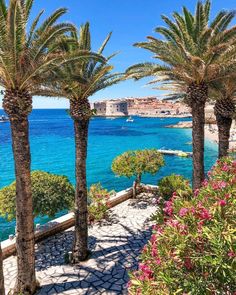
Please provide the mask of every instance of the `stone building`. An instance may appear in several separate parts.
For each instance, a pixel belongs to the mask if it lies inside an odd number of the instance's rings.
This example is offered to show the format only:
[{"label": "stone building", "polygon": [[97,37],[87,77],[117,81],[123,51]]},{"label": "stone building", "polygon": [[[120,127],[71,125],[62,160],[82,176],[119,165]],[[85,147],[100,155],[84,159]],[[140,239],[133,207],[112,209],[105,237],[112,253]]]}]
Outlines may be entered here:
[{"label": "stone building", "polygon": [[92,108],[96,110],[96,115],[99,116],[106,116],[106,101],[100,101],[102,102],[97,102],[93,103],[93,107],[91,106]]},{"label": "stone building", "polygon": [[99,116],[128,116],[128,105],[126,101],[124,100],[115,99],[111,100],[102,101],[91,103],[91,108],[96,110],[96,115]]},{"label": "stone building", "polygon": [[126,101],[118,100],[111,100],[106,102],[106,116],[128,116],[128,105]]}]

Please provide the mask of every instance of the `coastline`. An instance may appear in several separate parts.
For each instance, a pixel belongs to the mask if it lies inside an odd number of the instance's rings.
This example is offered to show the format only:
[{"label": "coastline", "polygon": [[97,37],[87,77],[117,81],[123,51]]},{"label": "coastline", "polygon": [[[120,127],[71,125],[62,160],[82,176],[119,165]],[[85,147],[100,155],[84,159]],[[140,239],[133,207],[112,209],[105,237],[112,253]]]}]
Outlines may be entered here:
[{"label": "coastline", "polygon": [[94,115],[94,117],[103,118],[124,118],[132,116],[134,117],[147,118],[187,118],[191,119],[193,117],[190,115],[164,115],[160,114],[156,115],[152,114],[136,114],[130,113],[132,114],[124,115]]},{"label": "coastline", "polygon": [[[209,124],[205,125],[205,138],[206,138],[218,144],[218,134],[217,125],[215,124],[207,125]],[[236,148],[236,136],[233,141],[232,139],[229,143],[229,148],[231,149]],[[235,133],[236,135],[236,130],[235,128],[231,128],[231,136],[232,138]]]},{"label": "coastline", "polygon": [[[218,134],[217,125],[215,124],[205,124],[205,138],[209,140],[214,142],[214,143],[218,144]],[[182,121],[178,123],[173,125],[169,125],[165,126],[166,128],[187,129],[191,129],[192,127],[192,122],[187,122],[189,121],[183,122]],[[236,128],[235,126],[231,128],[231,135],[230,139],[229,148],[232,149],[236,148]]]}]

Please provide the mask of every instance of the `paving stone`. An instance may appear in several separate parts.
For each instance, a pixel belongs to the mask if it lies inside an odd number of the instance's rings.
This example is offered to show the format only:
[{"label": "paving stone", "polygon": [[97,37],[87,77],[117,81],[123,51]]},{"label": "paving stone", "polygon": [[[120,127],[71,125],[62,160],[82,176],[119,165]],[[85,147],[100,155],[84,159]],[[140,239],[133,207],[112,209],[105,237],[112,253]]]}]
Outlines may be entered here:
[{"label": "paving stone", "polygon": [[[156,207],[147,203],[142,210],[138,204],[139,200],[130,200],[122,203],[111,210],[111,216],[113,216],[117,222],[110,225],[105,221],[103,226],[97,225],[89,227],[89,242],[90,248],[93,252],[91,259],[76,266],[64,265],[64,254],[72,248],[73,234],[74,227],[60,234],[58,234],[36,245],[36,264],[37,278],[40,280],[41,288],[36,295],[51,295],[55,294],[74,295],[86,295],[96,295],[103,294],[110,295],[127,294],[128,271],[138,268],[139,255],[143,247],[147,242],[151,235],[151,221],[146,220],[156,211]],[[6,289],[7,293],[13,285],[16,277],[16,257],[12,256],[4,261],[4,272]]]},{"label": "paving stone", "polygon": [[116,291],[121,291],[122,290],[122,286],[115,284],[113,285],[112,285],[110,289]]},{"label": "paving stone", "polygon": [[102,286],[103,288],[108,289],[110,289],[108,288],[112,285],[110,283],[106,282],[107,283],[103,283]]}]

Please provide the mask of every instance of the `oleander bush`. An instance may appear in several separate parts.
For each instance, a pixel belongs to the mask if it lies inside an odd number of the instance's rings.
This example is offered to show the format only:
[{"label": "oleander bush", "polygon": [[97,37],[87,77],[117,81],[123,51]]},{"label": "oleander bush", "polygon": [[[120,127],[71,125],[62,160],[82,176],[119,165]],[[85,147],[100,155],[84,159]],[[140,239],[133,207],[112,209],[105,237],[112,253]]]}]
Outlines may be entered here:
[{"label": "oleander bush", "polygon": [[234,295],[236,291],[236,277],[235,273],[236,269],[236,161],[229,157],[218,160],[216,164],[208,174],[208,180],[205,180],[201,189],[195,191],[192,198],[180,196],[175,192],[170,200],[164,202],[164,206],[156,215],[156,224],[153,228],[153,233],[149,242],[144,248],[141,255],[141,260],[138,270],[132,273],[129,288],[129,294],[162,295],[170,294],[215,295]]},{"label": "oleander bush", "polygon": [[[33,211],[35,217],[41,215],[47,215],[52,218],[56,213],[65,209],[71,209],[73,205],[74,197],[75,193],[73,185],[69,181],[67,177],[65,176],[56,175],[41,171],[35,171],[31,173],[32,190],[33,204]],[[0,216],[10,220],[14,219],[16,215],[16,183],[14,182],[8,186],[1,189],[0,192]]]},{"label": "oleander bush", "polygon": [[110,196],[114,194],[115,193],[114,191],[110,191],[110,192],[106,189],[103,188],[100,183],[92,184],[88,192],[89,205],[88,208],[89,222],[92,223],[97,221],[101,221],[102,219],[106,218],[108,211],[109,207],[108,206],[108,202],[110,198]]},{"label": "oleander bush", "polygon": [[187,196],[192,194],[192,190],[190,186],[189,181],[182,176],[180,175],[173,174],[162,178],[158,183],[159,189],[160,194],[163,199],[167,200],[171,198],[174,192],[175,192],[179,195],[183,195]]}]

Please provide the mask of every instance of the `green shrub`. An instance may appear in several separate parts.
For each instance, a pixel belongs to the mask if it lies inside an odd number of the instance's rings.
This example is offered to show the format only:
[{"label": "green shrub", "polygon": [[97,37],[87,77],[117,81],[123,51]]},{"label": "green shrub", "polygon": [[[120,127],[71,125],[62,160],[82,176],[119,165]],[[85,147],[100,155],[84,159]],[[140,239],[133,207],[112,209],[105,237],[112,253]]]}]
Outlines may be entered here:
[{"label": "green shrub", "polygon": [[201,189],[195,190],[193,198],[186,198],[175,193],[170,200],[164,202],[163,208],[156,216],[156,223],[153,228],[153,233],[149,242],[143,249],[139,266],[138,271],[131,274],[131,281],[129,287],[129,294],[162,295],[170,294],[207,295],[234,295],[236,288],[236,278],[235,274],[236,266],[236,161],[231,158],[225,158],[218,161],[213,170],[208,173],[210,179],[204,181]]},{"label": "green shrub", "polygon": [[114,194],[114,191],[109,192],[108,190],[103,188],[100,183],[96,184],[91,185],[90,189],[88,192],[89,204],[88,208],[89,216],[89,221],[90,223],[104,219],[106,217],[108,209],[109,209],[108,204],[109,199],[112,194]]},{"label": "green shrub", "polygon": [[169,176],[167,176],[165,177],[160,180],[158,184],[159,188],[160,195],[166,200],[170,199],[175,191],[178,195],[182,195],[184,194],[186,196],[191,195],[192,191],[188,180],[187,180],[182,176],[173,174]]},{"label": "green shrub", "polygon": [[135,177],[134,187],[134,197],[136,194],[136,187],[141,181],[142,175],[147,173],[153,175],[155,175],[164,164],[164,158],[158,150],[154,149],[147,149],[143,150],[129,151],[120,155],[115,158],[112,164],[112,170],[116,175],[120,176],[129,177],[127,178]]},{"label": "green shrub", "polygon": [[[62,210],[72,208],[74,199],[75,193],[73,185],[69,181],[67,177],[63,176],[56,175],[41,171],[34,171],[31,175],[32,188],[33,206],[34,217],[41,215],[47,215],[50,217],[54,217],[56,213]],[[15,182],[10,185],[5,187],[0,190],[0,216],[1,216],[10,220],[14,219],[16,215],[16,211],[15,192],[16,191]]]}]

